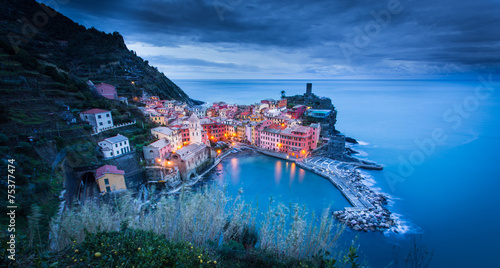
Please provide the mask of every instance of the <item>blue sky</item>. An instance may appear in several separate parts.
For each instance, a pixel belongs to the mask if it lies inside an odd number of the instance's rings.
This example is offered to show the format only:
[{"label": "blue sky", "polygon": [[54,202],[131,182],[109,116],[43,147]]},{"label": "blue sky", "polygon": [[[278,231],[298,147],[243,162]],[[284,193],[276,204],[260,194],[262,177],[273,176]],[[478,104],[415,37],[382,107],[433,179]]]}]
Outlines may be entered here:
[{"label": "blue sky", "polygon": [[[382,0],[378,1],[358,0],[283,1],[217,0],[58,0],[58,11],[80,24],[107,32],[119,31],[124,37],[127,46],[173,79],[238,79],[242,78],[273,79],[406,78],[465,77],[479,73],[498,72],[500,64],[500,0],[450,1]],[[47,1],[39,0],[50,5],[56,0]]]}]

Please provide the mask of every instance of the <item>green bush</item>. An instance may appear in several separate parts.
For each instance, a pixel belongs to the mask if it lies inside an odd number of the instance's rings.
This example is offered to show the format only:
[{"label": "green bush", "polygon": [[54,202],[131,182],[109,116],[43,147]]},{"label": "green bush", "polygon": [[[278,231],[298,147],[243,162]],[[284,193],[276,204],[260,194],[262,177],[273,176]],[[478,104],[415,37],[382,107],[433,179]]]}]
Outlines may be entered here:
[{"label": "green bush", "polygon": [[138,267],[215,267],[217,262],[212,255],[200,248],[195,247],[188,243],[176,243],[168,241],[164,236],[157,235],[150,231],[137,230],[124,228],[120,231],[110,232],[100,232],[93,234],[88,234],[83,242],[79,244],[75,242],[60,252],[51,254],[48,258],[41,258],[36,261],[37,267]]}]

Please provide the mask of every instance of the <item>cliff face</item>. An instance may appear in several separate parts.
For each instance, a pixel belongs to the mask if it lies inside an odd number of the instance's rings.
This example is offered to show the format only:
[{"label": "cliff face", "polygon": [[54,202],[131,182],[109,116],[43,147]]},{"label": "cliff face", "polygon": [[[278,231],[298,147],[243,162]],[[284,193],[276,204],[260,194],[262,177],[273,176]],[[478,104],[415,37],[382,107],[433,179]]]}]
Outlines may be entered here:
[{"label": "cliff face", "polygon": [[82,83],[90,79],[95,83],[104,82],[115,85],[120,96],[131,97],[142,95],[143,90],[148,93],[158,95],[164,99],[174,99],[192,103],[196,102],[191,99],[173,82],[126,47],[122,36],[118,33],[107,34],[93,28],[87,29],[52,9],[33,0],[18,0],[14,1],[2,1],[0,30],[1,50],[1,80],[9,83],[2,82],[2,89],[13,89],[27,87],[34,89],[40,87],[44,90],[59,90],[73,92],[81,92],[88,89]]}]

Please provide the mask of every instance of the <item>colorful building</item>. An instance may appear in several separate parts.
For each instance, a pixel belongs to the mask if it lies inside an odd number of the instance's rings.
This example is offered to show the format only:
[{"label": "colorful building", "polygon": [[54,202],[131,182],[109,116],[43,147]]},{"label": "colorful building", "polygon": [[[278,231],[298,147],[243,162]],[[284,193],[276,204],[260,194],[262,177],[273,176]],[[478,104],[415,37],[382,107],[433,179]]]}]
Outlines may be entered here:
[{"label": "colorful building", "polygon": [[159,139],[164,138],[166,138],[170,143],[172,147],[172,150],[180,149],[183,145],[181,132],[180,132],[178,128],[162,127],[157,127],[150,130],[153,136]]},{"label": "colorful building", "polygon": [[194,143],[186,146],[178,150],[171,155],[171,161],[170,165],[176,166],[178,169],[182,180],[191,179],[197,175],[197,171],[198,167],[205,163],[210,157],[210,148],[204,144],[200,143]]},{"label": "colorful building", "polygon": [[311,109],[308,109],[305,113],[305,115],[311,117],[319,119],[324,119],[328,117],[331,114],[332,110]]},{"label": "colorful building", "polygon": [[170,141],[165,138],[162,138],[157,141],[154,142],[147,146],[143,146],[143,152],[145,159],[148,163],[149,164],[159,164],[163,162],[164,160],[168,158],[169,154],[172,150],[172,147]]},{"label": "colorful building", "polygon": [[102,83],[100,84],[95,86],[96,90],[97,93],[102,96],[108,99],[114,100],[118,100],[117,91],[115,86],[106,83]]},{"label": "colorful building", "polygon": [[297,119],[301,117],[307,109],[308,108],[304,105],[296,105],[290,109],[288,113],[292,119]]},{"label": "colorful building", "polygon": [[127,188],[125,182],[124,176],[125,172],[122,170],[118,170],[116,166],[108,165],[104,165],[96,170],[96,174],[95,176],[100,192],[104,194],[105,193],[115,192],[121,190],[126,190]]}]

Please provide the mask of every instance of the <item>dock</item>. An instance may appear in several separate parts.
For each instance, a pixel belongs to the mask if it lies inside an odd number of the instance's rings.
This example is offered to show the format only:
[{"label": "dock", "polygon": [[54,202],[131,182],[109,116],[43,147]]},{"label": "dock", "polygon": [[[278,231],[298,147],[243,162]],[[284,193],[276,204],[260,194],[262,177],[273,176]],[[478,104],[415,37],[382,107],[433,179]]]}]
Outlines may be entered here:
[{"label": "dock", "polygon": [[[315,160],[318,161],[333,161],[338,162],[337,165],[342,163],[337,161],[328,159],[311,158],[306,160],[303,162],[296,161],[297,166],[310,171],[327,179],[331,181],[341,192],[344,196],[349,202],[356,210],[369,210],[375,208],[358,190],[354,189],[350,183],[334,169],[334,170],[323,167],[320,165],[315,164]],[[345,208],[351,210],[353,208]]]}]

